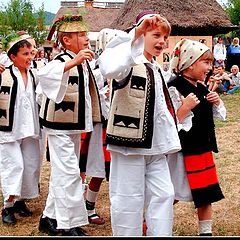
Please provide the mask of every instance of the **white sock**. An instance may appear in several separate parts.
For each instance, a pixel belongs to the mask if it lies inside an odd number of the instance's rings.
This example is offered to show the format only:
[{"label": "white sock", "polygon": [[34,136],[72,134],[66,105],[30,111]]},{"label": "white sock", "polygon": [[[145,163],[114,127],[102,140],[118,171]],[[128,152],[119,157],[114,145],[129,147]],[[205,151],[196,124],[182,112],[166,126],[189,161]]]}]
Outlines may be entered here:
[{"label": "white sock", "polygon": [[203,221],[199,221],[199,234],[210,233],[212,233],[212,220],[201,220]]},{"label": "white sock", "polygon": [[88,188],[87,191],[86,200],[88,200],[90,202],[94,202],[95,203],[97,199],[98,193],[98,192],[93,191]]}]

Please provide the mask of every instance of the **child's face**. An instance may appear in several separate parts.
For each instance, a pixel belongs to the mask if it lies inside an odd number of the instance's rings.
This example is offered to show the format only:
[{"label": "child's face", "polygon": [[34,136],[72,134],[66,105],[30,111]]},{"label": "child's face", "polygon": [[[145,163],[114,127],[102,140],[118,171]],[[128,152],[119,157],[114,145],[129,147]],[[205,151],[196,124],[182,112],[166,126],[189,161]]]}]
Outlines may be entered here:
[{"label": "child's face", "polygon": [[19,50],[16,55],[11,54],[11,59],[14,65],[20,69],[28,69],[30,67],[32,58],[32,48],[29,48],[26,46],[19,48]]},{"label": "child's face", "polygon": [[160,27],[152,31],[146,33],[144,39],[144,54],[146,58],[150,61],[151,61],[154,56],[156,57],[160,55],[166,44],[169,34],[169,32],[165,30],[160,26]]},{"label": "child's face", "polygon": [[212,68],[212,60],[204,58],[205,57],[200,57],[195,63],[194,62],[190,68],[189,66],[189,71],[188,76],[199,81],[204,81],[206,79],[207,75]]},{"label": "child's face", "polygon": [[71,51],[75,53],[76,54],[81,50],[83,50],[89,48],[89,40],[87,32],[78,32],[70,34],[72,35],[68,39],[68,43],[66,44],[66,48]]},{"label": "child's face", "polygon": [[33,38],[30,38],[26,40],[31,43],[32,47],[32,52],[31,50],[32,54],[32,59],[34,59],[37,53],[37,49],[35,40]]}]

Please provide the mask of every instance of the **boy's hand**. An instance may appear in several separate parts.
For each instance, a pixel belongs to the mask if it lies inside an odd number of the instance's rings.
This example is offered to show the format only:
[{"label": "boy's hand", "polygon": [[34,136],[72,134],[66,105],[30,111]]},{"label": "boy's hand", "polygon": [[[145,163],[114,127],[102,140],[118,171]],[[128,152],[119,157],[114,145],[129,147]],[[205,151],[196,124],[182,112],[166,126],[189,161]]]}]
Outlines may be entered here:
[{"label": "boy's hand", "polygon": [[188,109],[191,110],[195,107],[200,103],[200,101],[194,93],[190,93],[185,99],[182,95],[181,98],[182,102],[182,106],[183,106]]},{"label": "boy's hand", "polygon": [[161,23],[165,21],[166,20],[159,15],[155,15],[155,16],[144,19],[139,26],[137,26],[135,31],[137,32],[135,34],[136,38],[137,38],[141,36],[143,34],[149,31],[151,31],[159,27]]},{"label": "boy's hand", "polygon": [[5,70],[5,65],[0,63],[0,74],[2,74]]},{"label": "boy's hand", "polygon": [[207,101],[209,101],[211,103],[219,105],[220,103],[220,98],[217,92],[210,92],[206,97]]},{"label": "boy's hand", "polygon": [[76,56],[74,60],[75,60],[77,66],[78,65],[82,63],[86,60],[87,60],[91,61],[94,57],[95,55],[93,51],[89,49],[85,49],[80,51],[79,52]]}]

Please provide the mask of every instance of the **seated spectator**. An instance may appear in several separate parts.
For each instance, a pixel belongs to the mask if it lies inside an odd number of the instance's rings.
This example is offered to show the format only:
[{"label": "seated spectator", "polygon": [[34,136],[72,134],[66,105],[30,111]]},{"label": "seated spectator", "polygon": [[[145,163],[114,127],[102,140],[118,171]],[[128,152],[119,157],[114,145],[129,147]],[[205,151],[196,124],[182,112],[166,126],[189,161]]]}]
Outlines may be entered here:
[{"label": "seated spectator", "polygon": [[233,65],[231,69],[231,73],[229,75],[230,79],[232,80],[230,89],[226,92],[229,94],[231,94],[235,92],[240,89],[240,76],[239,67],[237,65]]},{"label": "seated spectator", "polygon": [[214,66],[219,67],[217,66],[221,66],[225,67],[225,63],[226,57],[227,54],[225,44],[224,46],[222,37],[218,37],[218,41],[217,42],[214,46],[213,50],[214,60]]},{"label": "seated spectator", "polygon": [[228,75],[225,71],[224,67],[220,66],[218,67],[214,67],[213,70],[213,75],[209,77],[207,84],[210,91],[215,91],[220,94],[226,94],[229,89],[230,85],[231,85],[232,81]]}]

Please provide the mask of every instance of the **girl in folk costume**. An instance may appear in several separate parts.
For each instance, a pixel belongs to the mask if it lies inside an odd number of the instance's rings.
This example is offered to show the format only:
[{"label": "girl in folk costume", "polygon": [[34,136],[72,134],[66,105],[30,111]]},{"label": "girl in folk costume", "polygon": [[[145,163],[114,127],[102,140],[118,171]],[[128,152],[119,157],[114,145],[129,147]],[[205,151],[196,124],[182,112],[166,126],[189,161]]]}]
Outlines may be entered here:
[{"label": "girl in folk costume", "polygon": [[98,89],[95,80],[88,62],[94,58],[94,53],[89,48],[89,40],[86,26],[83,21],[81,16],[68,16],[66,15],[57,20],[50,32],[49,40],[57,27],[58,39],[66,51],[59,54],[50,62],[38,71],[39,79],[39,83],[37,91],[42,97],[40,113],[40,120],[47,133],[51,163],[51,177],[49,187],[49,192],[45,208],[39,224],[39,230],[47,233],[51,235],[56,235],[61,234],[67,236],[75,236],[86,235],[80,226],[88,224],[88,217],[84,200],[82,183],[79,166],[80,139],[79,134],[82,132],[88,132],[93,130],[93,122],[101,122],[101,109]]},{"label": "girl in folk costume", "polygon": [[6,224],[12,224],[16,222],[15,213],[19,213],[20,216],[27,217],[32,215],[32,211],[26,206],[25,199],[31,199],[39,196],[39,190],[38,186],[40,173],[40,157],[39,140],[40,130],[38,116],[38,107],[35,98],[36,77],[30,69],[32,57],[31,53],[32,49],[32,45],[26,40],[30,35],[20,36],[16,34],[12,34],[7,37],[5,43],[8,56],[13,63],[1,74],[0,91],[0,108],[1,112],[0,129],[0,161],[1,181],[4,203],[4,207],[2,211],[2,221]]},{"label": "girl in folk costume", "polygon": [[[212,203],[220,200],[224,198],[217,179],[216,169],[213,158],[213,152],[218,152],[215,134],[213,117],[217,117],[225,121],[226,114],[226,110],[222,101],[216,92],[209,92],[204,84],[204,81],[208,73],[212,68],[213,55],[205,44],[187,39],[183,39],[175,46],[170,63],[171,69],[177,76],[168,83],[170,94],[175,107],[178,123],[179,135],[181,142],[182,150],[176,155],[170,155],[172,166],[169,168],[174,171],[176,175],[172,176],[176,194],[175,198],[179,200],[188,201],[193,200],[198,213],[199,223],[199,235],[211,235],[212,231],[211,227],[212,223]],[[188,183],[181,178],[187,175]],[[189,185],[192,193],[189,195],[188,187]],[[182,169],[176,169],[176,166],[182,166]],[[173,157],[178,164],[173,163]]]},{"label": "girl in folk costume", "polygon": [[148,11],[140,13],[137,19],[137,24],[129,33],[123,32],[109,42],[99,59],[100,70],[104,77],[112,79],[111,104],[107,129],[107,137],[108,149],[111,154],[111,164],[109,184],[110,188],[111,218],[113,236],[142,236],[143,230],[143,218],[145,217],[148,228],[146,235],[151,236],[172,236],[174,191],[166,158],[166,154],[179,151],[181,148],[177,130],[173,115],[174,113],[168,91],[163,77],[161,68],[154,58],[160,55],[169,36],[171,29],[168,21],[157,13]]}]

